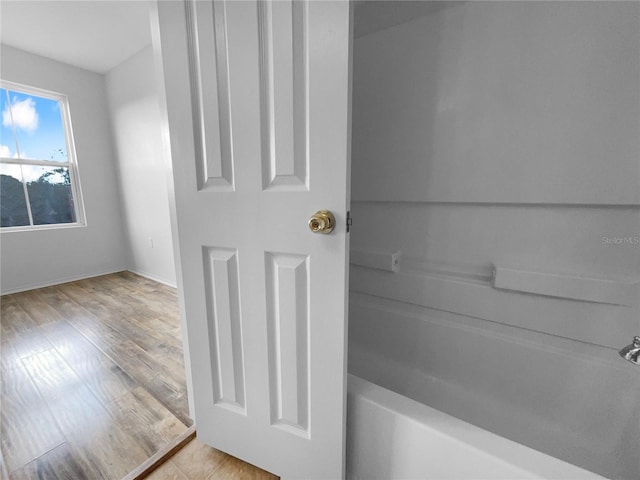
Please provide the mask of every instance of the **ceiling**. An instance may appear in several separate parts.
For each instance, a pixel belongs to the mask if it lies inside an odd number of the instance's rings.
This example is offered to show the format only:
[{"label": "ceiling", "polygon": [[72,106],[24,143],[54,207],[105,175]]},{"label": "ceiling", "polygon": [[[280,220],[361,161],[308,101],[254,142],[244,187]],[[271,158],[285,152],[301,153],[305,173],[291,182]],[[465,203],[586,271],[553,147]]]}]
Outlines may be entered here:
[{"label": "ceiling", "polygon": [[417,0],[419,1],[395,0],[355,0],[354,11],[354,35],[356,38],[377,31],[407,22],[419,17],[424,16],[444,8],[454,6],[462,2],[449,0],[439,1]]},{"label": "ceiling", "polygon": [[149,10],[150,2],[137,0],[30,0],[1,0],[0,5],[0,42],[4,44],[82,68],[104,74],[150,43]]},{"label": "ceiling", "polygon": [[[0,0],[0,41],[4,44],[82,68],[104,74],[150,43],[149,20],[149,0]],[[354,33],[357,37],[412,20],[458,2],[453,1],[355,0]]]}]

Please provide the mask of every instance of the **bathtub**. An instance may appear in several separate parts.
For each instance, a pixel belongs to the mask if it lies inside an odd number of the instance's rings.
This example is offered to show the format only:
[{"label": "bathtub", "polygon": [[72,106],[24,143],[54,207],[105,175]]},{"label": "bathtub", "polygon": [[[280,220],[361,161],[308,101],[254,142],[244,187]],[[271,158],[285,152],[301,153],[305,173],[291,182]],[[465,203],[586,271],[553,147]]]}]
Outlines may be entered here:
[{"label": "bathtub", "polygon": [[523,479],[584,480],[605,478],[487,431],[365,380],[350,373],[348,380],[347,453],[347,478],[367,480],[376,479],[472,479],[476,480]]}]

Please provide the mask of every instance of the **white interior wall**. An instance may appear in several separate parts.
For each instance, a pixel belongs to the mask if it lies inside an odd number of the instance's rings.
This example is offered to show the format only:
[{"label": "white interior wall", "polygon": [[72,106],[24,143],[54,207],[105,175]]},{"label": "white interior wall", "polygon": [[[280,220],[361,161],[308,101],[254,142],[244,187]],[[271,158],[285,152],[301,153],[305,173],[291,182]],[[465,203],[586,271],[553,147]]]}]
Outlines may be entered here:
[{"label": "white interior wall", "polygon": [[116,179],[114,151],[112,147],[107,103],[103,76],[3,45],[1,49],[2,61],[0,75],[2,79],[61,93],[68,96],[77,157],[80,181],[84,202],[87,223],[86,227],[6,232],[0,233],[1,263],[1,290],[2,294],[78,279],[125,269],[125,241],[120,217],[121,207]]},{"label": "white interior wall", "polygon": [[148,46],[106,74],[106,82],[113,135],[116,152],[121,194],[124,208],[123,222],[127,239],[128,269],[134,272],[174,286],[176,281],[171,232],[166,173],[162,155],[161,123],[152,48]]},{"label": "white interior wall", "polygon": [[[351,271],[350,370],[482,427],[611,478],[640,478],[638,419],[640,415],[640,381],[635,368],[618,357],[617,351],[640,332],[639,296],[640,257],[640,3],[513,2],[467,2],[354,40],[352,188],[352,258],[379,267],[395,252],[401,252],[398,272],[354,265]],[[493,265],[555,275],[559,284],[544,295],[493,288]],[[608,302],[596,297],[608,286],[613,282],[616,294],[626,290],[627,297]],[[594,279],[601,289],[588,292],[576,277]],[[531,288],[549,288],[540,277]],[[605,241],[627,237],[623,244]]]}]

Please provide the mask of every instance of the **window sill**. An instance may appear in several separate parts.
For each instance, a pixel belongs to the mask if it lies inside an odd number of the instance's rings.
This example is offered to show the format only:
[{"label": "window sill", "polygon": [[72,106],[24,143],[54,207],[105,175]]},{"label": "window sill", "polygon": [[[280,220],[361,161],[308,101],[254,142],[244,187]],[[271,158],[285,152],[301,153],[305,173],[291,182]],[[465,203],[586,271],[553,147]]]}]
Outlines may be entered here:
[{"label": "window sill", "polygon": [[88,224],[81,222],[75,222],[77,223],[54,224],[50,224],[30,226],[0,227],[0,234],[10,233],[15,232],[19,232],[40,231],[47,230],[70,229],[75,228],[86,227]]}]

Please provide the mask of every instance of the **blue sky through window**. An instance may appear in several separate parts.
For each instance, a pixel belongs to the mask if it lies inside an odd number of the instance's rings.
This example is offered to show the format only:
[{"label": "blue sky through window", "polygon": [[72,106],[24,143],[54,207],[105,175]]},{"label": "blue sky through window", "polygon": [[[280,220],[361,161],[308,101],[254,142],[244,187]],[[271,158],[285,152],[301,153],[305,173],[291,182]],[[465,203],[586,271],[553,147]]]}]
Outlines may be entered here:
[{"label": "blue sky through window", "polygon": [[[0,113],[1,117],[0,138],[0,157],[18,158],[16,143],[12,126],[12,119],[18,143],[20,158],[67,162],[66,142],[59,101],[37,96],[4,89],[0,89]],[[7,91],[10,103],[7,100]]]}]

